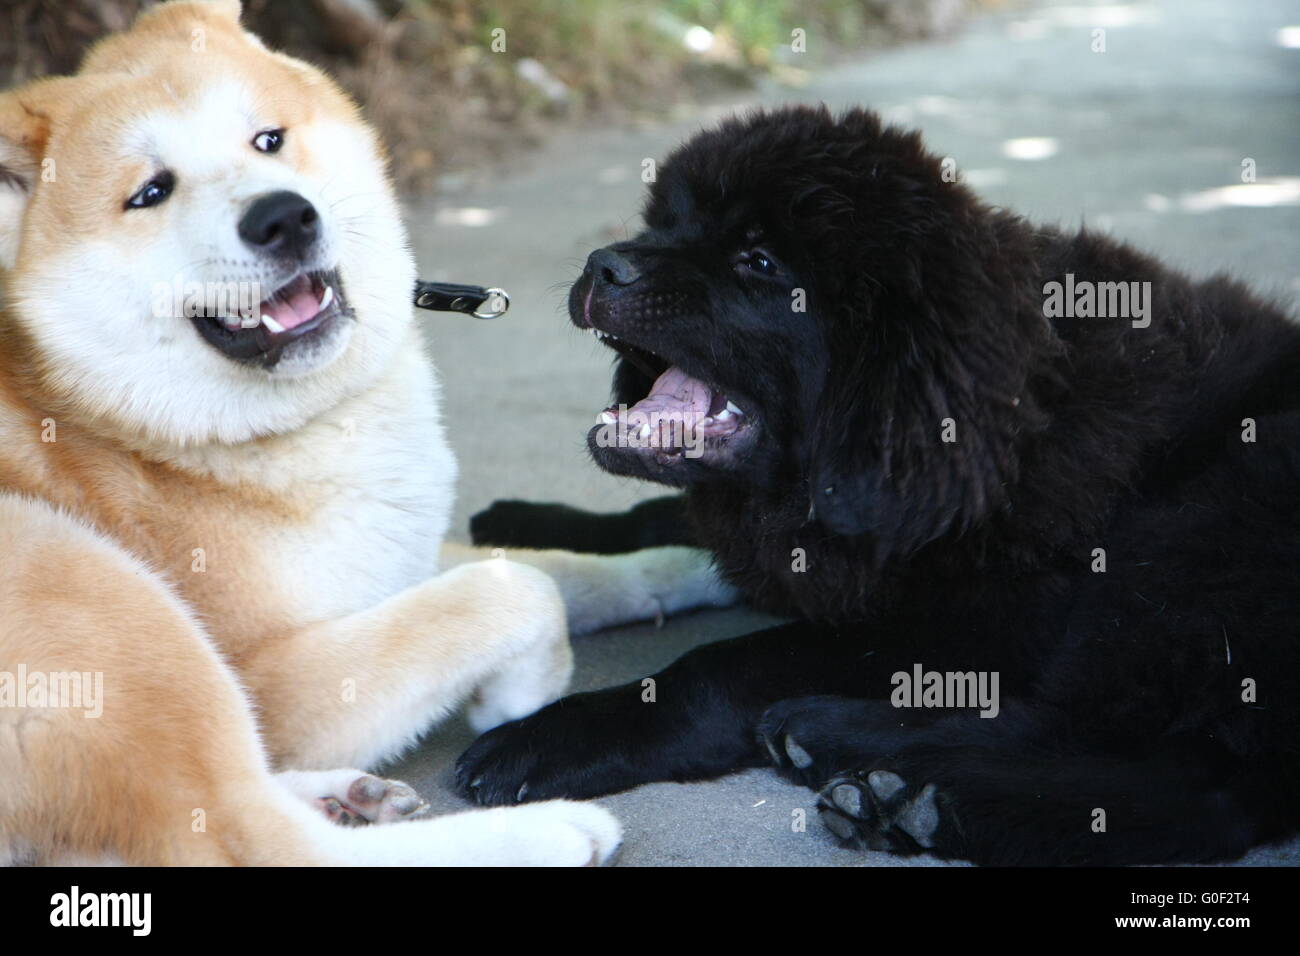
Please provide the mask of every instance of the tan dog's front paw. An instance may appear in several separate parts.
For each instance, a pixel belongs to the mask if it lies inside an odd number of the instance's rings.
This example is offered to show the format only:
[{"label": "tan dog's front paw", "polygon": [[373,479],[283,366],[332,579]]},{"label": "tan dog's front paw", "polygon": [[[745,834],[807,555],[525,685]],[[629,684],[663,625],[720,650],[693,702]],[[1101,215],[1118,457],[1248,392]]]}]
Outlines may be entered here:
[{"label": "tan dog's front paw", "polygon": [[416,819],[426,815],[431,808],[412,787],[400,781],[383,779],[360,770],[344,769],[331,771],[289,771],[277,775],[277,779],[297,796],[320,808],[328,819],[343,826],[362,826],[374,823],[381,824]]},{"label": "tan dog's front paw", "polygon": [[389,780],[367,774],[358,778],[349,786],[344,799],[333,796],[319,798],[318,803],[329,818],[340,825],[355,826],[377,823],[386,823],[418,818],[427,814],[430,808],[414,789],[401,781]]}]

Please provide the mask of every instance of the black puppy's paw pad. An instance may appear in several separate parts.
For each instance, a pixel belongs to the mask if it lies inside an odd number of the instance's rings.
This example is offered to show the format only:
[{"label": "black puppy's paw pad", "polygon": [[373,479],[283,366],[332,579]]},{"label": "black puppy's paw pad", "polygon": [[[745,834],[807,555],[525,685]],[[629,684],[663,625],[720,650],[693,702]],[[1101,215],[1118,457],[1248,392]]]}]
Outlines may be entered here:
[{"label": "black puppy's paw pad", "polygon": [[822,796],[823,801],[829,801],[829,806],[824,803],[820,808],[820,816],[824,825],[840,840],[848,842],[856,842],[860,837],[859,825],[863,820],[864,803],[860,789],[856,785],[844,784],[830,786]]},{"label": "black puppy's paw pad", "polygon": [[784,750],[790,762],[798,769],[805,770],[812,766],[814,762],[813,756],[798,743],[792,735],[786,735],[784,739]]},{"label": "black puppy's paw pad", "polygon": [[899,774],[884,769],[832,780],[821,792],[818,809],[824,825],[841,840],[861,847],[907,853],[934,847],[941,819],[937,788],[932,782],[915,791]]},{"label": "black puppy's paw pad", "polygon": [[936,800],[937,788],[931,783],[926,785],[916,797],[907,803],[905,809],[894,821],[896,826],[908,834],[918,845],[929,849],[935,845],[935,836],[941,820]]},{"label": "black puppy's paw pad", "polygon": [[[837,810],[855,820],[864,819],[864,802],[861,788],[855,785],[841,784],[830,788],[829,794],[831,802]],[[865,808],[869,813],[869,805]]]},{"label": "black puppy's paw pad", "polygon": [[867,782],[874,795],[881,801],[888,801],[900,790],[905,788],[906,784],[902,777],[890,771],[872,771],[867,778]]}]

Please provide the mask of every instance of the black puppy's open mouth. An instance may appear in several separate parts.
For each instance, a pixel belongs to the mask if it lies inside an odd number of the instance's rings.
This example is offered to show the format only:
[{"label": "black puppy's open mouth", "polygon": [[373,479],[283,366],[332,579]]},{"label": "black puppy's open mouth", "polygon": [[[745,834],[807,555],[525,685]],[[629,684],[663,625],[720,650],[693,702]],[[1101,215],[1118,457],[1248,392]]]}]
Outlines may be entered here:
[{"label": "black puppy's open mouth", "polygon": [[701,458],[733,446],[754,426],[751,417],[719,387],[691,375],[682,368],[656,353],[592,326],[590,331],[602,342],[616,351],[654,382],[647,395],[632,405],[611,405],[602,411],[595,439],[605,447],[613,446],[650,450],[662,465],[683,459]]},{"label": "black puppy's open mouth", "polygon": [[232,359],[271,367],[278,361],[288,345],[322,333],[348,311],[336,270],[302,272],[261,302],[246,315],[228,311],[215,315],[196,315],[191,320],[205,341]]}]

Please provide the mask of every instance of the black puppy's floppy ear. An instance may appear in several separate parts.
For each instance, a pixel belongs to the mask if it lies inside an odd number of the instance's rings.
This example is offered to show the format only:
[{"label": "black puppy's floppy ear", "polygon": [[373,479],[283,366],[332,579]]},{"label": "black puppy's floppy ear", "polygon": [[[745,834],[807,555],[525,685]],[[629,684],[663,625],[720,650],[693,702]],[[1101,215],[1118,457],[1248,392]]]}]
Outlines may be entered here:
[{"label": "black puppy's floppy ear", "polygon": [[914,341],[831,343],[831,359],[815,423],[809,476],[812,518],[834,534],[869,538],[877,565],[892,557],[905,557],[947,533],[963,531],[978,522],[1002,501],[1005,481],[1016,471],[1012,434],[1005,412],[1013,411],[1003,397],[987,394],[979,378],[952,345],[927,352]]}]

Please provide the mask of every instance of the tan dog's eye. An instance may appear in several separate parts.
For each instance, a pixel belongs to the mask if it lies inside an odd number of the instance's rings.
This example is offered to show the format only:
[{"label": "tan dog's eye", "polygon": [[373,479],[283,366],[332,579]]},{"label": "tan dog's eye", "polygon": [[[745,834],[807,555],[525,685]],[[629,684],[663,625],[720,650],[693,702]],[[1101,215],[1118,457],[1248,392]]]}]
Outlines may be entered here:
[{"label": "tan dog's eye", "polygon": [[251,144],[258,150],[265,153],[276,153],[283,147],[285,129],[273,129],[262,131],[255,135]]},{"label": "tan dog's eye", "polygon": [[125,202],[125,208],[145,208],[158,205],[167,199],[171,194],[175,185],[175,176],[169,171],[163,171],[147,182]]}]

